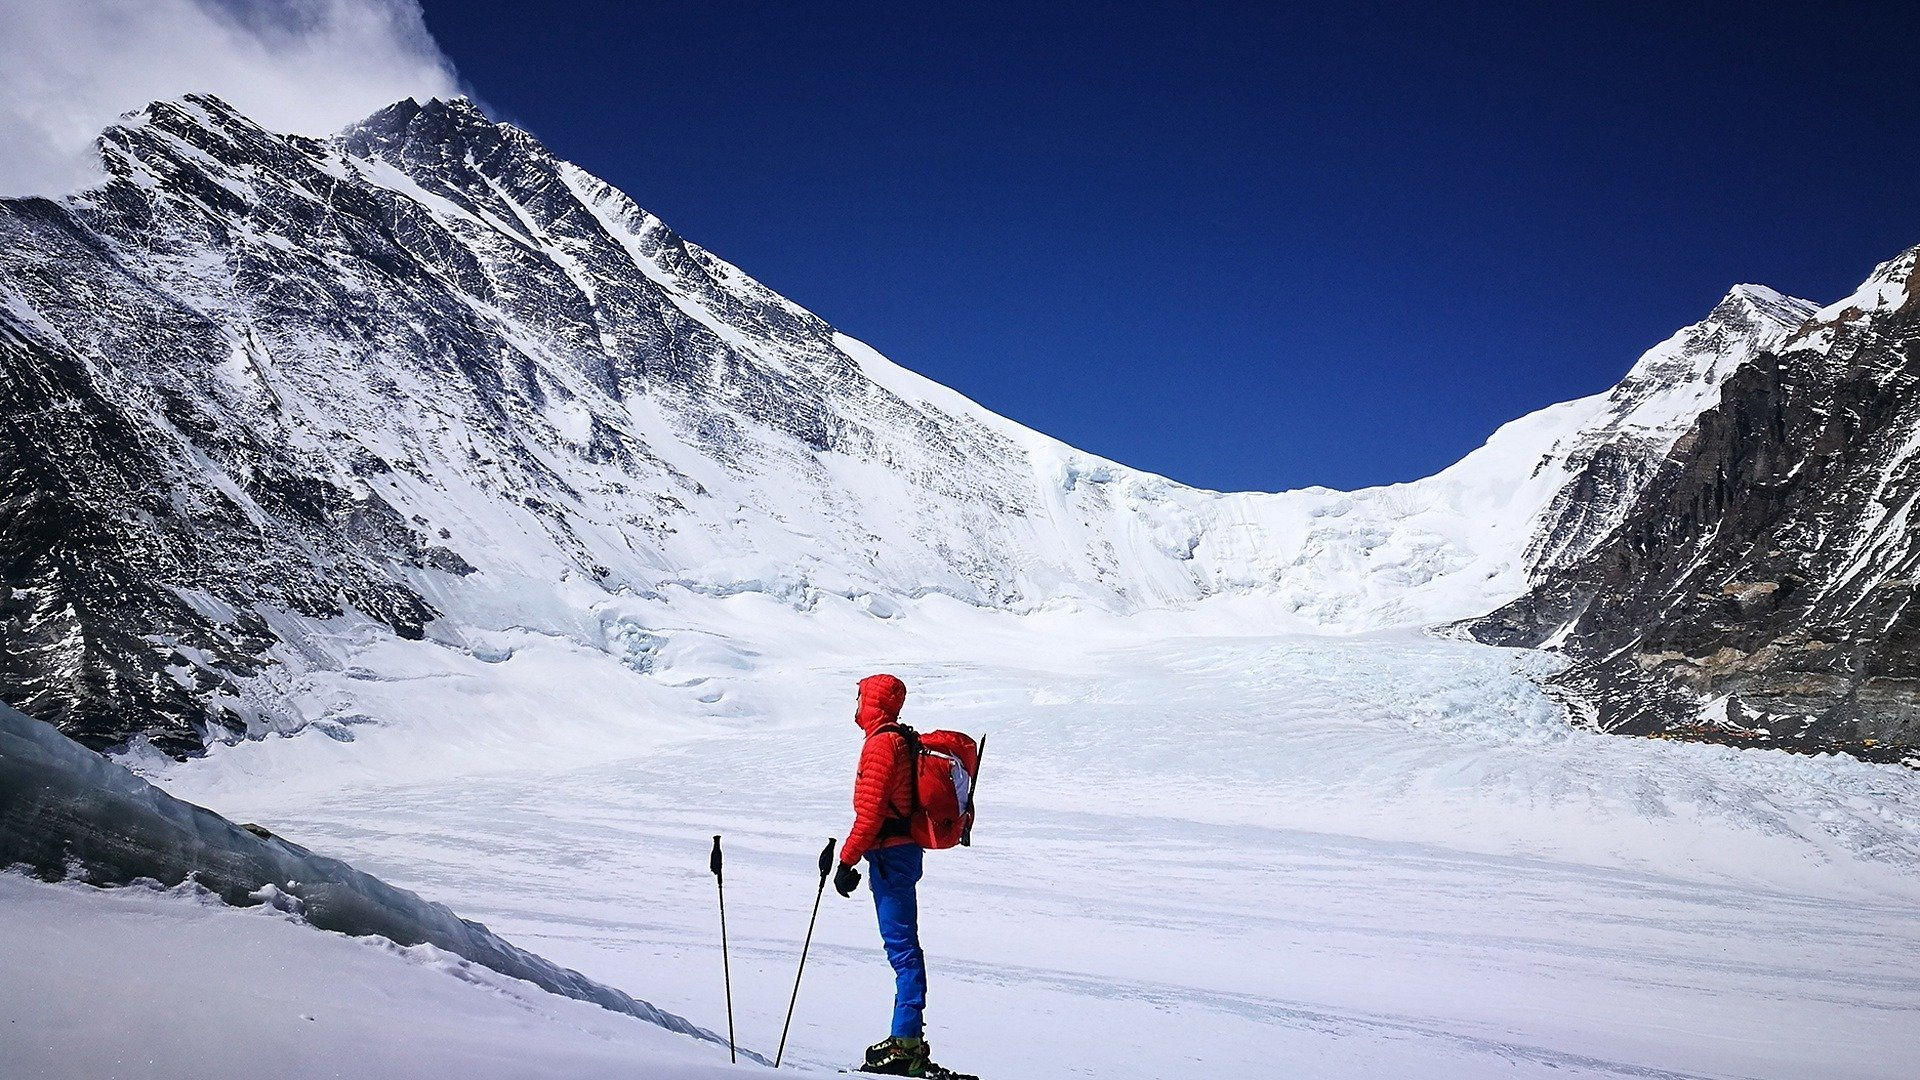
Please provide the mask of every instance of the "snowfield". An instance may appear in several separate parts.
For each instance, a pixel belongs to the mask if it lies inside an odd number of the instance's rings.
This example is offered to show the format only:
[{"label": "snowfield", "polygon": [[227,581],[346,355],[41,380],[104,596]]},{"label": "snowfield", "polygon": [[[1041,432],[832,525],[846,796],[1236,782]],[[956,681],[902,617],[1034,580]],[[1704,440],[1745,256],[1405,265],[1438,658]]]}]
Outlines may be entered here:
[{"label": "snowfield", "polygon": [[[352,743],[308,736],[241,744],[160,773],[168,789],[447,903],[528,948],[711,1028],[724,1023],[713,887],[704,862],[712,833],[726,835],[735,1001],[742,1044],[764,1052],[776,1041],[825,837],[843,832],[857,733],[850,720],[854,678],[886,668],[909,682],[908,721],[990,734],[976,847],[930,856],[922,903],[931,968],[930,1038],[941,1061],[991,1077],[1692,1077],[1838,1080],[1907,1077],[1920,1036],[1920,784],[1900,768],[1577,732],[1526,677],[1552,658],[1394,631],[1343,637],[1271,634],[1274,613],[1243,599],[1137,616],[991,613],[933,596],[883,618],[834,597],[801,614],[762,595],[691,596],[626,616],[648,627],[647,665],[555,635],[508,633],[467,657],[425,642],[379,657],[385,679],[365,692],[386,715],[411,702],[412,719],[351,727]],[[787,1062],[830,1068],[882,1034],[892,987],[864,890],[852,903],[827,895]]]}]

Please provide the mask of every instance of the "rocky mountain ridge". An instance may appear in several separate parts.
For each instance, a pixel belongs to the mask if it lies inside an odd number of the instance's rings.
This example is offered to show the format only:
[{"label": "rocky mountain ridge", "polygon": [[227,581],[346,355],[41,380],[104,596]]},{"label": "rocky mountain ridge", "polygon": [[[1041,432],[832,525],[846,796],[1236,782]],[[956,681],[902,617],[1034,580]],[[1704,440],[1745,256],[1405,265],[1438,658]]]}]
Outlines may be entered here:
[{"label": "rocky mountain ridge", "polygon": [[1605,730],[1811,750],[1839,750],[1881,760],[1910,760],[1920,748],[1920,617],[1914,603],[1920,568],[1920,534],[1913,519],[1920,478],[1920,315],[1910,284],[1918,248],[1878,267],[1853,295],[1817,312],[1784,340],[1735,371],[1605,541],[1580,558],[1541,574],[1526,594],[1472,625],[1477,637],[1494,643],[1562,647],[1576,662],[1551,685]]}]

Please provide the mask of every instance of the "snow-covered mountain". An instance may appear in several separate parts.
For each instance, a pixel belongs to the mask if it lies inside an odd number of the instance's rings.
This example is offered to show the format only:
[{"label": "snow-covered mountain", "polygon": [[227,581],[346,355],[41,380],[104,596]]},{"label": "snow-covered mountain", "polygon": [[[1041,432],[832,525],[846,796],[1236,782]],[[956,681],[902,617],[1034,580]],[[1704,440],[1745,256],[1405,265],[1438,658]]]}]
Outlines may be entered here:
[{"label": "snow-covered mountain", "polygon": [[1566,444],[1561,472],[1572,479],[1558,485],[1544,516],[1539,518],[1524,561],[1535,578],[1577,561],[1619,528],[1634,500],[1680,438],[1693,427],[1700,414],[1715,403],[1726,380],[1755,357],[1776,346],[1815,312],[1817,304],[1785,296],[1764,286],[1737,285],[1704,320],[1682,330],[1644,355],[1612,391],[1573,404],[1587,414],[1577,423],[1580,434]]},{"label": "snow-covered mountain", "polygon": [[1812,306],[1747,285],[1644,358],[1614,391],[1519,419],[1457,465],[1427,480],[1356,492],[1219,493],[1194,489],[1072,449],[901,368],[683,238],[611,187],[462,100],[397,103],[329,141],[271,134],[209,96],[153,104],[100,138],[107,184],[64,200],[0,200],[0,501],[6,520],[0,543],[0,696],[98,747],[142,736],[169,753],[195,750],[206,736],[293,728],[313,718],[290,691],[306,673],[374,663],[342,648],[340,627],[476,653],[482,632],[531,626],[645,666],[661,641],[654,628],[605,616],[606,598],[770,594],[799,609],[839,596],[883,618],[930,594],[1015,611],[1082,606],[1120,613],[1247,596],[1278,626],[1330,632],[1475,617],[1522,592],[1534,571],[1574,562],[1606,536],[1722,380],[1793,329]]},{"label": "snow-covered mountain", "polygon": [[1540,575],[1526,595],[1474,625],[1481,639],[1506,644],[1560,643],[1578,662],[1554,682],[1606,729],[1849,753],[1900,760],[1920,746],[1920,620],[1914,603],[1920,566],[1920,534],[1913,517],[1920,494],[1920,310],[1909,285],[1920,249],[1912,249],[1877,268],[1854,294],[1818,311],[1785,340],[1736,371],[1639,498],[1624,501],[1624,518],[1603,544]]}]

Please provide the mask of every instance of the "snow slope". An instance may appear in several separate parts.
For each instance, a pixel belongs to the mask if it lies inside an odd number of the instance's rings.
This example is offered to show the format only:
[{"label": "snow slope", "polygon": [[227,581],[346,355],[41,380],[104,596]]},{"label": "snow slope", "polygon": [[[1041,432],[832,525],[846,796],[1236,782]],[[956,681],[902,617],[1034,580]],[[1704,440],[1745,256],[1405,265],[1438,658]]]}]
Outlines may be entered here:
[{"label": "snow slope", "polygon": [[0,1062],[13,1080],[223,1080],[244,1077],[459,1077],[463,1080],[625,1080],[639,1074],[659,1080],[702,1080],[765,1074],[756,1066],[727,1067],[725,1053],[595,1006],[561,998],[424,945],[403,949],[381,939],[356,939],[315,931],[273,908],[235,909],[192,887],[99,889],[75,884],[48,884],[0,872],[0,940],[7,942],[6,978],[0,980]]},{"label": "snow slope", "polygon": [[174,886],[192,881],[230,904],[264,903],[298,914],[315,926],[357,936],[377,936],[405,945],[427,945],[554,993],[647,1021],[680,1034],[718,1044],[715,1034],[526,951],[440,905],[388,884],[335,860],[175,798],[38,721],[0,704],[0,867],[24,867],[48,879],[64,877],[107,886],[147,880]]}]

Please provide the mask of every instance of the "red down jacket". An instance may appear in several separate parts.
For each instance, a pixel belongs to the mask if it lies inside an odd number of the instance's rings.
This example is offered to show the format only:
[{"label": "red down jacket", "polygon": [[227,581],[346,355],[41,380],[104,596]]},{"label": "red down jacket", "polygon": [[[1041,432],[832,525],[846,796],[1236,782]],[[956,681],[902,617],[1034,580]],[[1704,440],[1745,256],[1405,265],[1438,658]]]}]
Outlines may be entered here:
[{"label": "red down jacket", "polygon": [[904,682],[889,674],[876,674],[860,681],[855,721],[867,735],[862,749],[853,794],[855,820],[841,847],[840,862],[854,866],[868,850],[914,842],[907,836],[878,837],[885,820],[904,816],[911,810],[913,793],[909,786],[917,782],[915,764],[908,760],[909,751],[905,738],[896,731],[873,735],[879,727],[896,722],[907,695]]}]

